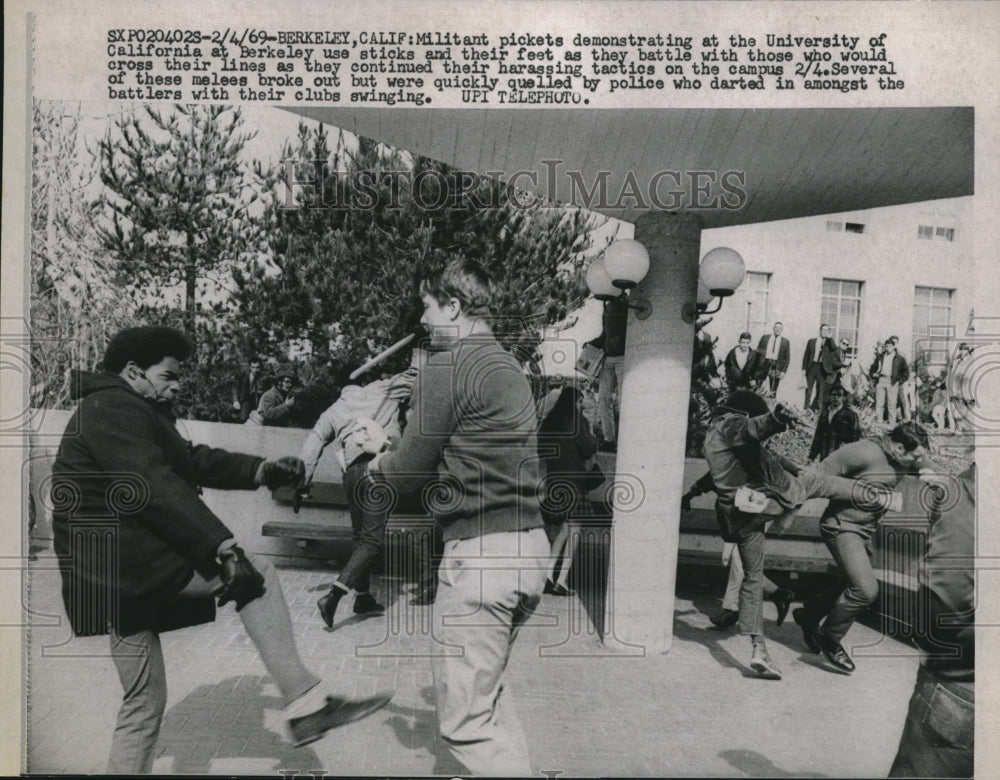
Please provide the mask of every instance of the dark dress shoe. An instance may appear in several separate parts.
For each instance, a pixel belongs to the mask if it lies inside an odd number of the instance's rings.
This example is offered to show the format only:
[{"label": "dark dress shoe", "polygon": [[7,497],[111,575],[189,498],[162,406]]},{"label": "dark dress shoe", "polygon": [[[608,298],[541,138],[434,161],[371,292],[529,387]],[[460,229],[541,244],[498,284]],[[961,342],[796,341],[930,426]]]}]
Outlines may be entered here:
[{"label": "dark dress shoe", "polygon": [[844,649],[841,644],[828,637],[825,632],[821,630],[816,630],[813,635],[813,639],[820,648],[823,654],[826,658],[833,666],[842,671],[849,674],[855,670],[855,664]]},{"label": "dark dress shoe", "polygon": [[299,718],[290,718],[287,722],[294,746],[299,747],[312,743],[322,737],[327,731],[367,717],[383,707],[390,701],[392,694],[379,694],[373,697],[357,700],[343,699],[339,697],[327,696],[326,703],[320,710]]},{"label": "dark dress shoe", "polygon": [[328,628],[332,628],[334,620],[335,613],[340,600],[347,592],[340,588],[333,586],[329,592],[318,600],[317,605],[322,618],[325,624]]},{"label": "dark dress shoe", "polygon": [[554,584],[549,592],[553,595],[564,597],[576,596],[575,591],[560,584]]},{"label": "dark dress shoe", "polygon": [[818,629],[818,624],[808,621],[805,608],[797,608],[792,611],[793,621],[801,628],[804,642],[811,652],[816,653],[821,652],[820,645],[815,642],[814,637],[814,632]]},{"label": "dark dress shoe", "polygon": [[369,593],[365,593],[357,595],[354,605],[353,610],[355,614],[360,614],[381,613],[385,612],[385,607],[381,604]]},{"label": "dark dress shoe", "polygon": [[789,589],[781,588],[776,591],[771,597],[772,602],[776,605],[777,611],[776,625],[780,627],[783,623],[789,611],[792,602],[795,598],[795,593]]},{"label": "dark dress shoe", "polygon": [[731,627],[737,623],[739,618],[738,611],[723,609],[719,614],[710,617],[710,620],[717,629],[726,629]]},{"label": "dark dress shoe", "polygon": [[544,586],[543,591],[544,594],[553,594],[555,585],[551,579],[547,579]]}]

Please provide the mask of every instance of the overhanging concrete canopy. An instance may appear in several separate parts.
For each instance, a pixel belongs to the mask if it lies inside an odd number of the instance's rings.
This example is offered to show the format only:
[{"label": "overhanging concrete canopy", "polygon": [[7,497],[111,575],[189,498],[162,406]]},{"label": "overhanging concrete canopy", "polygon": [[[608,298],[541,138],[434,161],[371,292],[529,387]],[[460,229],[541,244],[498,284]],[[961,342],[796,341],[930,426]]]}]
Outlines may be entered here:
[{"label": "overhanging concrete canopy", "polygon": [[[394,109],[294,108],[295,113],[476,173],[536,171],[541,194],[552,197],[547,185],[552,170],[556,170],[554,198],[631,222],[657,204],[648,197],[648,185],[660,171],[677,172],[682,178],[680,189],[674,176],[659,177],[659,203],[675,204],[671,211],[698,211],[704,229],[972,195],[974,178],[974,110],[970,107],[931,108],[574,110],[518,109]],[[683,198],[679,208],[668,192],[691,187],[691,174],[698,170],[716,177],[715,194],[725,171],[743,172],[746,200],[740,208],[691,209],[692,197]],[[605,171],[605,203],[584,203],[568,172],[579,172],[578,180],[588,191]],[[630,174],[646,196],[644,205],[619,195],[628,191]],[[529,178],[520,176],[517,183],[528,188]]]}]

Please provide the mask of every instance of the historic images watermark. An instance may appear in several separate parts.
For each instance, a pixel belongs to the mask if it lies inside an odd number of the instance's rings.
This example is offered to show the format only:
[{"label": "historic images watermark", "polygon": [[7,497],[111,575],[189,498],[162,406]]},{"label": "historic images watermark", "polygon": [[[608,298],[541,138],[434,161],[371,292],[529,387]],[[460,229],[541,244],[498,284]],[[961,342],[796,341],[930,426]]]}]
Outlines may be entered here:
[{"label": "historic images watermark", "polygon": [[623,176],[613,176],[610,170],[591,172],[567,169],[563,160],[541,160],[539,170],[521,169],[509,174],[499,171],[482,173],[425,168],[418,170],[387,170],[367,169],[355,171],[333,170],[328,160],[282,160],[284,193],[281,208],[286,209],[400,209],[407,203],[426,210],[453,208],[496,208],[507,206],[523,209],[543,207],[574,207],[597,211],[621,209],[656,209],[665,211],[740,210],[748,203],[746,172],[737,170],[660,170],[643,180],[631,170]]}]

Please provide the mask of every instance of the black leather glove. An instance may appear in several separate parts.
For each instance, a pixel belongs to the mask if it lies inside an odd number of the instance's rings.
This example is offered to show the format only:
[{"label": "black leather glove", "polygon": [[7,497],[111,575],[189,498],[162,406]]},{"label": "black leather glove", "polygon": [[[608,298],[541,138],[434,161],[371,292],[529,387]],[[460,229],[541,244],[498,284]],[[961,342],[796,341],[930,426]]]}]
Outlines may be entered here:
[{"label": "black leather glove", "polygon": [[219,557],[221,568],[220,578],[224,586],[216,592],[219,608],[234,600],[237,613],[249,602],[265,594],[264,577],[254,567],[240,547],[235,545],[220,552]]},{"label": "black leather glove", "polygon": [[681,499],[681,510],[687,512],[691,511],[691,501],[693,497],[691,493],[689,492],[683,495]]},{"label": "black leather glove", "polygon": [[305,479],[305,468],[302,460],[297,457],[287,456],[276,460],[269,460],[262,463],[257,474],[258,483],[265,486],[269,489],[273,490],[286,485],[296,487],[302,486]]},{"label": "black leather glove", "polygon": [[311,485],[300,485],[295,490],[293,495],[292,504],[293,512],[298,515],[304,499],[310,496],[311,490]]},{"label": "black leather glove", "polygon": [[791,427],[796,424],[799,420],[795,412],[783,404],[779,403],[775,407],[773,411],[776,420],[780,423],[789,427]]}]

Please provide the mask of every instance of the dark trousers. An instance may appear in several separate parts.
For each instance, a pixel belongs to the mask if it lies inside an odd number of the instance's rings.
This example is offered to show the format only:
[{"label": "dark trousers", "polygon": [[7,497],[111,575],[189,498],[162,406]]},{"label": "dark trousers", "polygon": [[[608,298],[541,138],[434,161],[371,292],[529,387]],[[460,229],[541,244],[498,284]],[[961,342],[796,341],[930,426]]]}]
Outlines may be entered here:
[{"label": "dark trousers", "polygon": [[776,394],[778,388],[781,380],[778,375],[777,365],[775,361],[764,359],[761,371],[761,384],[763,381],[763,376],[767,375],[768,383],[768,389],[771,394]]},{"label": "dark trousers", "polygon": [[804,407],[809,408],[813,405],[818,405],[821,399],[824,394],[823,390],[824,378],[822,368],[822,364],[818,361],[813,361],[806,370],[806,385]]},{"label": "dark trousers", "polygon": [[830,587],[808,600],[803,606],[807,622],[817,624],[825,617],[824,632],[840,644],[855,621],[879,595],[878,583],[872,565],[872,554],[871,541],[859,534],[848,531],[833,532],[821,526],[821,534],[839,568],[841,578]]},{"label": "dark trousers", "polygon": [[444,549],[444,541],[439,527],[434,523],[432,532],[426,537],[419,539],[415,549],[418,568],[418,584],[424,589],[436,589],[438,580],[438,574]]},{"label": "dark trousers", "polygon": [[377,492],[369,492],[368,488],[374,484],[365,479],[366,464],[370,457],[363,457],[354,461],[346,470],[344,482],[351,518],[353,547],[351,555],[337,579],[344,585],[359,592],[367,592],[370,587],[370,571],[374,561],[383,547],[388,513],[379,506],[381,495]]},{"label": "dark trousers", "polygon": [[974,766],[974,730],[975,708],[973,683],[948,681],[921,665],[910,702],[905,725],[896,756],[889,773],[889,777],[972,777]]}]

